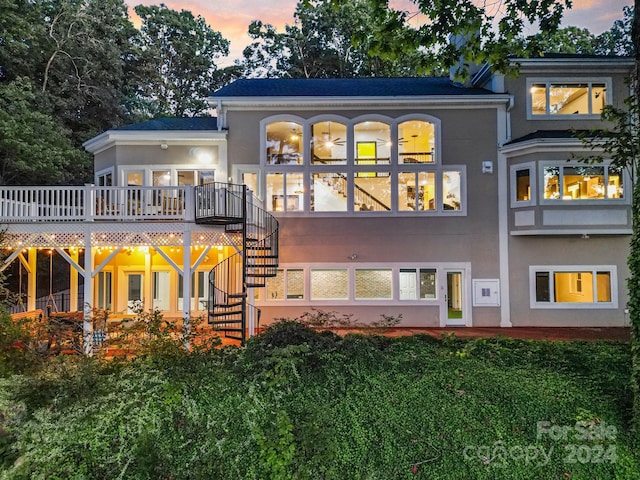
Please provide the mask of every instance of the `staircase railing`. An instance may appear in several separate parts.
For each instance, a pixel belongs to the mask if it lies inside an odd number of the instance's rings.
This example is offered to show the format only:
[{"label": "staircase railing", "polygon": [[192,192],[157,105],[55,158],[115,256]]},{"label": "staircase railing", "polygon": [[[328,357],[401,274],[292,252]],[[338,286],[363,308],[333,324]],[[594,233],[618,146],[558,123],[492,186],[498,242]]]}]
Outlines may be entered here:
[{"label": "staircase railing", "polygon": [[247,333],[248,319],[253,320],[253,327],[260,317],[260,310],[247,303],[247,289],[265,286],[266,278],[275,276],[277,271],[279,250],[278,223],[274,217],[256,204],[253,196],[244,185],[222,184],[216,183],[197,187],[196,204],[196,223],[225,224],[225,231],[240,235],[242,239],[241,249],[218,264],[209,273],[209,323],[230,338],[235,338],[244,343]]}]

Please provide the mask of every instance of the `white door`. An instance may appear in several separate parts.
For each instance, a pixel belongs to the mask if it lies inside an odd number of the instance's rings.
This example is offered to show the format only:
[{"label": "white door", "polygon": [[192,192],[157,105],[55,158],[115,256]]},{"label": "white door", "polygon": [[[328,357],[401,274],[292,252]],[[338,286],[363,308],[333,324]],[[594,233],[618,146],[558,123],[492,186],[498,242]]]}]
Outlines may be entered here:
[{"label": "white door", "polygon": [[416,269],[400,269],[399,278],[400,300],[413,300],[417,299],[417,290],[416,273]]},{"label": "white door", "polygon": [[168,271],[158,271],[153,273],[152,297],[153,295],[152,307],[154,310],[167,311],[169,310],[170,293],[170,276]]}]

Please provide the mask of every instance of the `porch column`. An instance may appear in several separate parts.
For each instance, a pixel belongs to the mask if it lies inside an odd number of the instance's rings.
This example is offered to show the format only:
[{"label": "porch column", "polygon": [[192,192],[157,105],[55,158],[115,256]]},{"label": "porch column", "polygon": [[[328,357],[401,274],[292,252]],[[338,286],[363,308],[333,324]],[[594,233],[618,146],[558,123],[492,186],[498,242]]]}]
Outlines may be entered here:
[{"label": "porch column", "polygon": [[[69,307],[69,311],[72,312],[78,311],[78,301],[77,303],[78,295],[78,272],[74,266],[75,265],[69,264],[70,274],[70,292]],[[79,255],[77,250],[70,250],[69,254],[72,260],[78,265],[78,261]]]},{"label": "porch column", "polygon": [[36,309],[36,299],[37,291],[36,293],[37,263],[37,249],[32,247],[28,249],[28,266],[29,266],[27,274],[27,310],[32,311]]},{"label": "porch column", "polygon": [[84,268],[84,284],[83,327],[84,353],[87,355],[93,355],[93,327],[92,316],[93,286],[94,254],[91,242],[91,232],[87,229],[85,232],[85,245]]},{"label": "porch column", "polygon": [[[182,314],[183,320],[183,330],[186,338],[190,334],[191,292],[191,230],[188,226],[183,233],[183,278],[183,310]],[[191,348],[188,340],[185,340],[185,347],[188,351]]]},{"label": "porch column", "polygon": [[143,310],[148,312],[153,310],[153,280],[151,264],[151,257],[150,248],[146,247],[144,254],[145,267],[144,276],[145,281],[143,283],[142,288]]}]

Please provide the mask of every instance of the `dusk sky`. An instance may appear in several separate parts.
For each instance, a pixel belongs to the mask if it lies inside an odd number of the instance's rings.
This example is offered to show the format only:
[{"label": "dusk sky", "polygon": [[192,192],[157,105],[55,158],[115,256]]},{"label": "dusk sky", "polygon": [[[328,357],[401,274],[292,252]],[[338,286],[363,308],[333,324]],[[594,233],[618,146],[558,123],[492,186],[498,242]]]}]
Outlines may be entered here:
[{"label": "dusk sky", "polygon": [[[293,23],[293,13],[298,2],[297,0],[192,0],[126,0],[131,7],[141,4],[148,5],[156,5],[163,3],[173,10],[187,9],[195,15],[202,15],[213,29],[221,32],[223,36],[231,42],[231,53],[225,64],[233,63],[233,59],[241,57],[243,48],[249,43],[247,28],[252,21],[258,19],[274,25],[281,31],[284,25]],[[596,35],[610,28],[614,20],[622,17],[622,6],[633,4],[633,0],[573,0],[573,8],[565,14],[563,26],[572,25],[588,29]],[[416,11],[415,5],[408,0],[392,0],[392,5],[411,11]],[[135,13],[131,11],[131,18],[136,20]]]}]

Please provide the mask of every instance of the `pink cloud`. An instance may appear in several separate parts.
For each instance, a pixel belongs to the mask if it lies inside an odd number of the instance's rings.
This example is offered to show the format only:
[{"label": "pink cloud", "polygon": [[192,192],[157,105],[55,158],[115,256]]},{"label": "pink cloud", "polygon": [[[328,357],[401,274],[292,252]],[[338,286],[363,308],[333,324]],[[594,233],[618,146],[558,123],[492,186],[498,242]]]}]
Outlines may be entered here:
[{"label": "pink cloud", "polygon": [[[288,24],[293,24],[293,16],[298,0],[243,0],[234,2],[215,0],[164,0],[163,3],[173,10],[189,10],[195,15],[202,15],[214,30],[220,31],[223,36],[231,42],[229,58],[223,63],[230,64],[237,58],[241,58],[243,49],[250,41],[246,31],[253,20],[259,20],[274,25],[280,32]],[[598,34],[610,28],[614,20],[622,17],[622,6],[633,4],[633,0],[573,0],[573,8],[565,13],[563,26],[573,25],[589,29],[593,34]],[[418,7],[410,0],[391,0],[392,7],[415,12]],[[160,4],[159,0],[129,0],[131,17],[138,26],[139,22],[133,11],[133,6],[140,4],[149,5]]]}]

